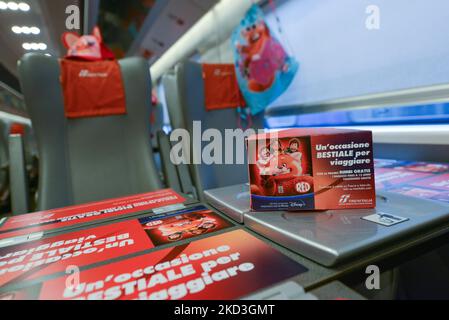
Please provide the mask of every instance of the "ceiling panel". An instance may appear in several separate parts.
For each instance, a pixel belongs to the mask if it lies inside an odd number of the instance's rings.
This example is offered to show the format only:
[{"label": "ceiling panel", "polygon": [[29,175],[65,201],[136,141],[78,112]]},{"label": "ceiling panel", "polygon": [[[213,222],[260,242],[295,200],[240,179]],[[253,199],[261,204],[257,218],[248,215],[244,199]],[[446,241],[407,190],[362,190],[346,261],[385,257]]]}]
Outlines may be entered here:
[{"label": "ceiling panel", "polygon": [[[66,51],[62,48],[61,39],[61,35],[65,30],[65,23],[66,15],[65,10],[68,5],[79,3],[75,0],[35,0],[33,1],[27,1],[31,8],[28,12],[5,10],[0,10],[0,62],[12,73],[17,75],[17,62],[24,53],[29,52],[22,48],[23,42],[42,42],[47,44],[47,50],[38,52],[48,53],[57,56]],[[13,33],[11,29],[13,25],[24,26],[37,26],[42,32],[38,35],[31,35],[17,34]]]},{"label": "ceiling panel", "polygon": [[[39,5],[35,2],[30,3],[30,9],[28,12],[5,10],[0,10],[0,46],[3,50],[0,50],[0,60],[5,67],[10,70],[10,73],[17,74],[16,67],[17,60],[26,52],[22,47],[23,42],[48,42],[48,38],[41,19],[42,13]],[[13,33],[11,29],[13,25],[24,26],[38,26],[41,30],[41,35],[18,35]]]},{"label": "ceiling panel", "polygon": [[[74,0],[25,0],[31,7],[29,12],[0,10],[0,61],[12,74],[17,75],[17,62],[27,51],[22,48],[23,42],[45,42],[49,48],[43,52],[58,56],[64,55],[65,50],[61,42],[61,34],[66,31],[65,22],[67,16],[65,12],[67,5],[79,5],[82,1]],[[144,55],[152,62],[158,58],[204,15],[208,11],[219,1],[215,0],[157,0],[161,10],[155,15],[148,14],[147,19],[152,19],[152,23],[144,23],[150,27],[141,31],[141,35],[131,48],[128,55]],[[41,30],[40,35],[18,35],[13,33],[10,28],[15,25],[24,26],[38,26]]]},{"label": "ceiling panel", "polygon": [[[38,0],[41,8],[43,21],[44,25],[49,37],[52,51],[56,56],[60,56],[65,54],[66,50],[63,45],[61,39],[63,33],[69,31],[73,31],[78,32],[78,30],[66,30],[66,24],[67,14],[65,13],[66,9],[69,5],[76,5],[80,7],[80,1],[76,0]],[[81,11],[81,16],[83,14]]]},{"label": "ceiling panel", "polygon": [[181,1],[175,0],[169,0],[161,10],[156,17],[147,17],[155,20],[150,23],[145,23],[151,27],[140,31],[145,34],[133,46],[128,55],[137,54],[142,55],[149,59],[150,63],[155,61],[205,14],[209,10],[217,3],[217,0],[185,0]]}]

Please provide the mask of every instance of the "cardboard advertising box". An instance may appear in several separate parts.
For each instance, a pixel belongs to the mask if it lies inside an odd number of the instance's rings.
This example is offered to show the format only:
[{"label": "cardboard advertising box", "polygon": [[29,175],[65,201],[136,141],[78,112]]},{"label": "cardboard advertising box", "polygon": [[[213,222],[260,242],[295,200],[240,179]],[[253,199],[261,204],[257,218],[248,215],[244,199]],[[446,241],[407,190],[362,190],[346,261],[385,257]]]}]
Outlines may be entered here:
[{"label": "cardboard advertising box", "polygon": [[11,237],[17,243],[39,238],[46,234],[59,232],[112,220],[121,219],[152,212],[156,213],[177,210],[185,207],[184,204],[194,203],[197,200],[186,198],[170,189],[166,189],[157,191],[102,201],[39,212],[6,218],[0,221],[0,248],[11,243]]},{"label": "cardboard advertising box", "polygon": [[368,131],[349,130],[326,128],[311,128],[309,129],[293,129],[270,133],[251,136],[248,140],[249,173],[251,188],[251,209],[255,211],[318,210],[359,208],[375,208],[375,194],[374,165],[372,147],[372,133]]},{"label": "cardboard advertising box", "polygon": [[62,276],[25,288],[0,293],[0,299],[36,299],[65,300],[76,299],[99,300],[129,300],[133,299],[148,300],[196,300],[237,299],[276,284],[307,271],[307,269],[243,230],[236,230],[182,245],[156,251],[82,271],[78,274],[80,281],[75,286],[71,276]]},{"label": "cardboard advertising box", "polygon": [[178,211],[118,222],[60,235],[8,247],[0,248],[0,287],[10,286],[22,282],[37,279],[42,277],[66,272],[69,266],[75,266],[81,269],[85,267],[151,249],[162,245],[169,244],[232,227],[234,225],[203,205]]}]

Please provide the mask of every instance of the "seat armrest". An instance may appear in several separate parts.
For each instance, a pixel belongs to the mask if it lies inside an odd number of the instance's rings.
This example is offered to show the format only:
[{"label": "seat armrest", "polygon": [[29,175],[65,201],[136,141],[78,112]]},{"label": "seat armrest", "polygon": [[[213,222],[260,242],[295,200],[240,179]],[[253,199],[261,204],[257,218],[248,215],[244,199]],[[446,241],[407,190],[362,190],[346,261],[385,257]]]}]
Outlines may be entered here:
[{"label": "seat armrest", "polygon": [[176,166],[172,163],[170,159],[171,143],[167,134],[164,131],[160,130],[157,133],[157,138],[161,160],[161,162],[163,173],[167,186],[178,192],[182,192],[181,186]]},{"label": "seat armrest", "polygon": [[9,136],[9,155],[10,159],[9,164],[9,175],[11,195],[11,204],[13,215],[28,213],[30,209],[29,206],[29,188],[25,160],[24,145],[22,136],[18,134],[13,134]]},{"label": "seat armrest", "polygon": [[163,162],[163,167],[167,166],[169,168],[173,168],[167,170],[174,170],[176,173],[180,187],[181,192],[189,196],[194,199],[199,199],[197,191],[193,183],[189,170],[188,166],[185,164],[174,165],[170,159],[170,155],[172,144],[168,136],[165,132],[161,131],[157,133],[163,136],[162,140],[165,140],[165,145],[170,146],[163,151],[164,146],[159,145],[161,157],[161,161]]},{"label": "seat armrest", "polygon": [[[0,207],[8,202],[8,198],[10,197],[9,188],[9,166],[5,164],[6,165],[0,166]],[[1,218],[1,213],[0,216]]]},{"label": "seat armrest", "polygon": [[185,164],[181,164],[177,166],[178,172],[180,179],[183,192],[184,193],[188,195],[192,198],[200,200],[197,190],[194,185],[191,176],[188,166]]}]

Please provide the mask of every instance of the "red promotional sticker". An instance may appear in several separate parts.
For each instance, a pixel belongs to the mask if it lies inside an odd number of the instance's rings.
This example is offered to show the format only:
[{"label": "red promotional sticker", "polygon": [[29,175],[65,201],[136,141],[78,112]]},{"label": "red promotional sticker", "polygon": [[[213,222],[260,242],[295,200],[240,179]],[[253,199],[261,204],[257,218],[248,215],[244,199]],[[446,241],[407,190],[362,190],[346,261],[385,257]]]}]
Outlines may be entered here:
[{"label": "red promotional sticker", "polygon": [[96,263],[125,255],[153,248],[160,245],[171,243],[209,233],[231,227],[232,224],[205,206],[201,205],[174,212],[148,216],[143,218],[120,222],[68,234],[8,247],[0,249],[0,286],[8,285],[13,282],[29,280],[66,271],[68,265],[80,268]]},{"label": "red promotional sticker", "polygon": [[195,237],[204,234],[224,229],[232,226],[233,225],[205,206],[200,205],[182,210],[172,214],[168,214],[163,217],[154,217],[152,216],[140,218],[139,221],[154,245],[157,246]]},{"label": "red promotional sticker", "polygon": [[68,266],[76,266],[80,268],[92,264],[108,260],[152,248],[152,244],[145,232],[137,220],[126,221],[62,235],[0,249],[0,287],[17,282],[34,279],[59,272],[65,272]]},{"label": "red promotional sticker", "polygon": [[24,291],[37,291],[34,299],[87,299],[91,300],[108,299],[176,300],[187,299],[201,300],[228,299],[235,299],[243,297],[307,271],[307,269],[243,230],[234,231],[182,245],[158,251],[83,271],[79,275],[80,283],[76,286],[67,284],[67,277],[59,277],[30,288],[16,292],[4,293],[5,299],[12,299],[16,296],[24,296]]},{"label": "red promotional sticker", "polygon": [[400,170],[388,168],[377,168],[375,172],[376,186],[380,189],[388,189],[392,187],[395,187],[401,184],[407,183],[411,183],[412,181],[419,180],[429,177],[432,177],[433,175],[429,173],[416,172],[404,170]]},{"label": "red promotional sticker", "polygon": [[442,175],[438,175],[423,179],[419,181],[409,183],[412,185],[423,187],[427,187],[438,190],[445,191],[449,191],[449,174],[440,174]]},{"label": "red promotional sticker", "polygon": [[127,214],[136,213],[157,208],[185,202],[184,198],[171,189],[165,189],[159,191],[119,198],[58,209],[39,212],[8,218],[4,224],[0,226],[0,239],[5,239],[11,237],[28,234],[35,232],[47,231],[70,226],[122,216]]}]

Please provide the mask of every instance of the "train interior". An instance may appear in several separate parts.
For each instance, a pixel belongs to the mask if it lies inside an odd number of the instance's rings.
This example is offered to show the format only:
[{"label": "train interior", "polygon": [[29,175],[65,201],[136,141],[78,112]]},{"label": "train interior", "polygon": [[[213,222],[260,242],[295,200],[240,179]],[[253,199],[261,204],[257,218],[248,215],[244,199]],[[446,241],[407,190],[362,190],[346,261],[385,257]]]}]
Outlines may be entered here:
[{"label": "train interior", "polygon": [[[444,0],[421,1],[391,0],[240,0],[41,0],[13,2],[0,0],[0,298],[5,299],[63,299],[80,296],[89,299],[121,298],[204,299],[394,300],[449,299],[449,48],[445,46],[449,29],[449,3]],[[247,161],[247,135],[241,142],[229,132],[281,133],[287,130],[334,130],[345,132],[371,132],[373,172],[376,207],[320,210],[259,212],[253,208],[262,193],[273,198],[290,186],[262,177],[263,191],[254,191]],[[186,281],[187,291],[183,296],[169,285],[181,284],[179,279],[128,295],[96,290],[56,294],[68,265],[79,265],[81,278],[93,280],[106,269],[124,273],[126,266],[148,265],[165,257],[188,257],[195,268],[194,253],[224,243],[239,251],[249,264],[229,254],[209,267],[210,285],[203,275],[203,287],[195,292]],[[9,259],[22,250],[81,236],[88,230],[113,235],[116,229],[135,236],[133,245],[109,249],[110,259],[94,254],[64,259],[24,273],[18,269],[29,266]],[[304,148],[305,140],[289,140],[289,147],[265,148],[267,153],[291,156],[292,141]],[[148,236],[140,244],[134,224],[136,219]],[[355,161],[341,163],[351,170],[359,168]],[[167,197],[183,199],[164,204]],[[217,280],[224,273],[229,280]]]}]

